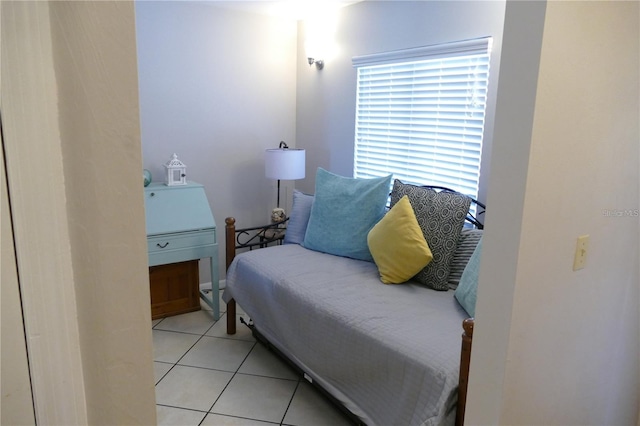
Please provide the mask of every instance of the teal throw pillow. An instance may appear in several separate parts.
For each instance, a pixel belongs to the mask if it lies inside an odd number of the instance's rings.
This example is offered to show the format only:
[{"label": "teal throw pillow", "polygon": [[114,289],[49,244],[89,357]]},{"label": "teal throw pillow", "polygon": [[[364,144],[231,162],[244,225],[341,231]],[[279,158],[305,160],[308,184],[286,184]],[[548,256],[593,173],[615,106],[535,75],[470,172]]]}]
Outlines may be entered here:
[{"label": "teal throw pillow", "polygon": [[391,181],[391,175],[378,178],[362,179],[343,177],[318,168],[316,176],[315,196],[304,240],[303,247],[317,251],[362,260],[373,261],[367,242],[367,235],[376,223],[384,216],[386,203],[389,193]]},{"label": "teal throw pillow", "polygon": [[297,190],[293,190],[293,199],[292,210],[287,224],[287,228],[283,243],[286,244],[301,244],[303,243],[314,199],[313,195],[305,194]]},{"label": "teal throw pillow", "polygon": [[463,272],[458,286],[455,291],[454,295],[460,304],[471,317],[475,317],[475,308],[477,296],[477,290],[479,269],[482,244],[482,237],[476,247]]}]

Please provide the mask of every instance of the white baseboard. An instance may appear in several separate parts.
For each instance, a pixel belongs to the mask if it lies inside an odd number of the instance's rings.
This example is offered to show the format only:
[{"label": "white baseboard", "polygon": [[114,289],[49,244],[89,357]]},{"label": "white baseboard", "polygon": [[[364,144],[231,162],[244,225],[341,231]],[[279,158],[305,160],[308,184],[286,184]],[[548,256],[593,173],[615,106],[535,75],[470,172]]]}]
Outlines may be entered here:
[{"label": "white baseboard", "polygon": [[[199,287],[200,291],[211,290],[212,284],[211,286],[211,282],[207,282],[203,283],[200,283]],[[221,290],[225,288],[226,284],[226,280],[219,280],[219,289]]]}]

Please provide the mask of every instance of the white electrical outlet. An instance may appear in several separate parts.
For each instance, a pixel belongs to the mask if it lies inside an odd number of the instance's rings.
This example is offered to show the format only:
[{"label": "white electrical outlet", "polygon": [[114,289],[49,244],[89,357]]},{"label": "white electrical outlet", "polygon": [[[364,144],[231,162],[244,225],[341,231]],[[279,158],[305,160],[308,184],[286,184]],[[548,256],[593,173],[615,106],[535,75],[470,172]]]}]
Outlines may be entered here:
[{"label": "white electrical outlet", "polygon": [[573,270],[576,271],[585,267],[587,253],[588,251],[589,239],[589,235],[583,235],[578,237],[576,245],[576,248],[574,257]]}]

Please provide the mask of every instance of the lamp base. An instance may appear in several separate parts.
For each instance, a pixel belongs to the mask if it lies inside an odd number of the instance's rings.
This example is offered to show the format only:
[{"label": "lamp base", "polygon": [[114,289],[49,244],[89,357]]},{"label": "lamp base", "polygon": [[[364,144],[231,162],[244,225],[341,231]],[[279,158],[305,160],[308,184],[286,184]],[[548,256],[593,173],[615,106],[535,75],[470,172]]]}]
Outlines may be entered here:
[{"label": "lamp base", "polygon": [[274,208],[272,211],[271,215],[271,219],[272,223],[279,223],[284,222],[285,218],[286,220],[286,215],[284,209],[280,208]]}]

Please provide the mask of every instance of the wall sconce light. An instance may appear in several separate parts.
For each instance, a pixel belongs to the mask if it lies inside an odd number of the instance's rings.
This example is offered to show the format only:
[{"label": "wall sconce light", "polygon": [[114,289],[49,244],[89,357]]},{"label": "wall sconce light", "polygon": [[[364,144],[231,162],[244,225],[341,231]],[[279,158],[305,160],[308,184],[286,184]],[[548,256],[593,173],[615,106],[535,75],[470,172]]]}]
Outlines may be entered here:
[{"label": "wall sconce light", "polygon": [[324,7],[313,13],[313,18],[305,20],[305,47],[306,55],[309,66],[315,65],[317,70],[323,70],[326,59],[331,59],[335,53],[334,38],[336,26],[336,17],[334,12],[330,9],[324,9]]},{"label": "wall sconce light", "polygon": [[315,60],[314,58],[310,57],[308,59],[308,62],[310,66],[314,64],[314,62],[317,69],[318,70],[322,70],[324,67],[324,61],[322,60]]}]

